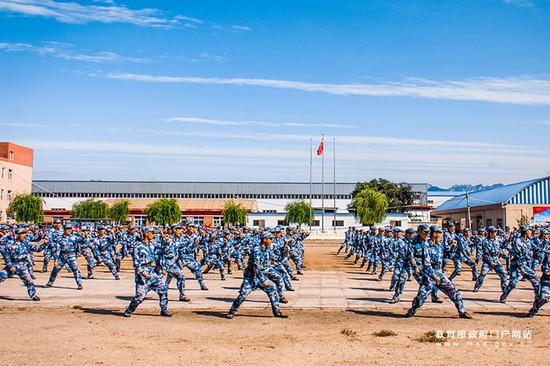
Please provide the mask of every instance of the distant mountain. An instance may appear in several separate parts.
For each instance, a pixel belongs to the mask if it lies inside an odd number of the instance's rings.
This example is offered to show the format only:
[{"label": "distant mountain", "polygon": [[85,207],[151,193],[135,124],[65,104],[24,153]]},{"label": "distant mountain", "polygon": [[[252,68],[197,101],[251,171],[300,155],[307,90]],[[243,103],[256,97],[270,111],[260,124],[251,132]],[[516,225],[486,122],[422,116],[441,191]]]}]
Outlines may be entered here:
[{"label": "distant mountain", "polygon": [[480,184],[475,185],[467,184],[456,184],[448,188],[442,188],[437,186],[429,185],[428,190],[433,192],[436,191],[441,191],[464,192],[476,192],[488,190],[504,186],[503,184],[497,183],[498,184],[488,185],[488,186]]}]

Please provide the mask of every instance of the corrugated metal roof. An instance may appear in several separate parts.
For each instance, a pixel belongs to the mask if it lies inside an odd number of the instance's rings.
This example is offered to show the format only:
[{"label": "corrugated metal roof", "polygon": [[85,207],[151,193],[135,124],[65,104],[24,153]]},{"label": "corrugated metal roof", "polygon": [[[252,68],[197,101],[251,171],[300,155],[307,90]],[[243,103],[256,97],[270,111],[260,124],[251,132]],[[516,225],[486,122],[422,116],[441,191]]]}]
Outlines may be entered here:
[{"label": "corrugated metal roof", "polygon": [[[68,181],[46,180],[33,180],[33,193],[49,192],[60,193],[123,193],[166,194],[231,194],[235,195],[246,194],[309,194],[310,184],[306,183],[262,182],[166,182],[144,181]],[[349,195],[355,187],[355,183],[336,183],[336,195]],[[427,189],[427,184],[419,183],[410,184],[415,192],[425,193]],[[321,183],[312,183],[312,193],[317,195],[321,194],[322,187]],[[333,193],[333,183],[325,182],[324,194],[329,195]]]},{"label": "corrugated metal roof", "polygon": [[[230,199],[175,199],[181,210],[193,211],[194,210],[221,211],[229,200]],[[133,209],[143,209],[152,203],[156,201],[156,199],[143,199],[128,199],[130,208]],[[242,206],[247,211],[258,211],[257,200],[247,200],[235,199],[234,202]],[[120,200],[114,199],[107,199],[104,201],[108,204],[114,203]]]},{"label": "corrugated metal roof", "polygon": [[[500,204],[550,204],[550,193],[548,190],[550,177],[545,177],[516,183],[493,189],[479,192],[469,193],[469,199],[470,207],[482,206]],[[463,209],[468,207],[468,202],[467,195],[464,194],[453,198],[443,203],[435,210],[434,214],[444,211]],[[546,195],[542,192],[544,187],[546,187]]]}]

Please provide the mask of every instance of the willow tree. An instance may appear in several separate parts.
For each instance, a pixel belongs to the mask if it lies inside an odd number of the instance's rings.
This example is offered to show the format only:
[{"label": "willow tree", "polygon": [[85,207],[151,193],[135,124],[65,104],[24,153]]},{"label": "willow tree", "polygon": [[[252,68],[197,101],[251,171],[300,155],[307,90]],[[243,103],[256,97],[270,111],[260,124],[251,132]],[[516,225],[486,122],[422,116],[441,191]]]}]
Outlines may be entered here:
[{"label": "willow tree", "polygon": [[129,208],[129,201],[127,200],[120,200],[115,202],[114,202],[109,209],[109,217],[113,220],[118,223],[124,223],[128,220]]},{"label": "willow tree", "polygon": [[226,202],[224,206],[223,213],[223,217],[224,223],[229,224],[237,224],[244,225],[246,222],[246,212],[244,208],[239,204],[232,200]]},{"label": "willow tree", "polygon": [[350,206],[350,207],[354,212],[356,217],[360,220],[361,224],[371,226],[384,220],[388,206],[388,201],[385,195],[369,187],[365,187],[355,195]]},{"label": "willow tree", "polygon": [[101,200],[92,199],[89,199],[73,204],[72,211],[72,217],[79,219],[104,219],[108,218],[109,214],[109,207],[105,202]]},{"label": "willow tree", "polygon": [[144,212],[147,216],[147,221],[159,225],[172,224],[181,221],[181,211],[177,202],[176,199],[162,198],[153,202],[146,207]]},{"label": "willow tree", "polygon": [[15,196],[10,202],[8,209],[9,214],[15,218],[19,222],[32,222],[34,223],[43,221],[43,200],[38,196],[31,194],[21,194]]},{"label": "willow tree", "polygon": [[313,221],[312,209],[308,202],[301,200],[288,203],[285,208],[286,211],[285,220],[286,223],[305,224],[309,224]]}]

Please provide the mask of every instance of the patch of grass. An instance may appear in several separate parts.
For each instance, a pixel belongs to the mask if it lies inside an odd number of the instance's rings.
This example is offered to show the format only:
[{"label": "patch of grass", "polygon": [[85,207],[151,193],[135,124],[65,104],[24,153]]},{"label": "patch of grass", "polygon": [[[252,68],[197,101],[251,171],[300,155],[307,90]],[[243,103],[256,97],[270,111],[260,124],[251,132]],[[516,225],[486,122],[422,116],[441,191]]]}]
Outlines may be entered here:
[{"label": "patch of grass", "polygon": [[349,328],[345,328],[341,330],[341,334],[342,334],[350,338],[354,339],[358,337],[358,335],[357,331],[353,330]]},{"label": "patch of grass", "polygon": [[383,329],[381,330],[372,334],[375,336],[380,337],[384,337],[397,336],[397,332],[396,334],[394,331],[387,329]]},{"label": "patch of grass", "polygon": [[83,309],[83,305],[79,304],[76,304],[72,306],[72,309],[77,310],[81,310]]},{"label": "patch of grass", "polygon": [[448,333],[444,332],[442,337],[438,337],[435,331],[432,330],[423,334],[421,337],[417,338],[417,341],[425,343],[444,343],[447,339],[447,334]]}]

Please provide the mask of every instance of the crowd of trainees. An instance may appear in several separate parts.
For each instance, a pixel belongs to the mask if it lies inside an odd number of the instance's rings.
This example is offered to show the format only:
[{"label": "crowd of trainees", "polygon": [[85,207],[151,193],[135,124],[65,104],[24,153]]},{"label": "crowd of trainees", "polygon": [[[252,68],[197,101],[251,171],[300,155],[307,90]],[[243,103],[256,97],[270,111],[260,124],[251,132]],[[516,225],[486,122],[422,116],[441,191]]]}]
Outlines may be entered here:
[{"label": "crowd of trainees", "polygon": [[[550,299],[550,228],[524,225],[515,230],[508,227],[503,229],[490,226],[474,232],[469,229],[458,230],[454,224],[450,224],[443,230],[437,226],[429,226],[422,224],[416,230],[410,229],[406,230],[374,227],[363,229],[349,228],[345,235],[345,239],[338,251],[346,253],[345,259],[353,259],[354,263],[374,275],[381,281],[386,273],[392,272],[389,290],[394,292],[388,303],[398,303],[407,281],[415,280],[419,287],[418,292],[405,316],[412,317],[430,296],[433,303],[442,303],[437,293],[442,292],[452,300],[462,318],[471,318],[464,308],[460,291],[452,281],[461,274],[464,263],[471,269],[471,279],[474,283],[472,291],[479,292],[489,271],[495,271],[500,280],[501,294],[499,299],[500,303],[506,303],[508,297],[520,280],[530,282],[534,292],[533,306],[526,315],[532,318]],[[447,276],[447,264],[452,261],[453,265],[453,272]]]},{"label": "crowd of trainees", "polygon": [[232,265],[243,272],[243,281],[239,293],[228,315],[230,319],[251,291],[260,288],[269,296],[274,316],[283,317],[279,304],[288,302],[283,291],[294,291],[291,281],[298,281],[297,275],[302,275],[302,264],[304,256],[303,240],[310,234],[297,227],[283,227],[254,229],[246,227],[211,228],[199,227],[191,223],[184,223],[163,227],[107,226],[101,225],[79,227],[56,221],[51,228],[32,225],[5,225],[0,227],[0,250],[5,266],[0,273],[0,283],[15,275],[22,280],[32,301],[40,301],[34,281],[35,253],[43,252],[42,271],[47,273],[50,261],[54,265],[45,288],[52,287],[60,271],[65,269],[73,274],[78,291],[83,289],[83,279],[77,258],[81,256],[86,264],[86,279],[94,279],[94,269],[98,266],[106,266],[115,280],[120,280],[119,273],[125,260],[133,264],[136,293],[125,312],[124,316],[131,316],[150,290],[157,292],[160,298],[161,316],[171,316],[168,307],[168,289],[172,280],[176,281],[180,302],[192,301],[186,296],[184,267],[188,268],[199,283],[201,290],[208,290],[203,274],[213,270],[218,270],[222,281],[227,274],[232,274]]}]

